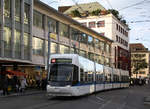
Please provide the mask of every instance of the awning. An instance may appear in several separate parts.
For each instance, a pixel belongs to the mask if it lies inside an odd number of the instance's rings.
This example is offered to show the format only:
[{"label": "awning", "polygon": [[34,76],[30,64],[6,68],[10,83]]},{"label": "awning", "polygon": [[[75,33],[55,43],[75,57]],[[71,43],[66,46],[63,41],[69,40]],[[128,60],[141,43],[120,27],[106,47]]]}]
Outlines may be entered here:
[{"label": "awning", "polygon": [[7,74],[18,76],[26,76],[26,74],[22,72],[16,71],[6,71],[6,75]]}]

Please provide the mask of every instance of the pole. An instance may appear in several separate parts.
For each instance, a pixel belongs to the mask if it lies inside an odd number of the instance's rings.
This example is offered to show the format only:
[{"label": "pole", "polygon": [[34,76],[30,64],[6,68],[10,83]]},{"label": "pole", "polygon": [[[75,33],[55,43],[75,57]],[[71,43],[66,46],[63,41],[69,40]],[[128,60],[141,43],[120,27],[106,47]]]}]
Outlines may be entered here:
[{"label": "pole", "polygon": [[51,52],[51,42],[50,33],[51,35],[50,27],[51,23],[49,21],[48,23],[48,30],[49,28],[48,35],[48,50],[47,63],[47,79],[49,82],[50,70],[50,66],[49,65]]}]

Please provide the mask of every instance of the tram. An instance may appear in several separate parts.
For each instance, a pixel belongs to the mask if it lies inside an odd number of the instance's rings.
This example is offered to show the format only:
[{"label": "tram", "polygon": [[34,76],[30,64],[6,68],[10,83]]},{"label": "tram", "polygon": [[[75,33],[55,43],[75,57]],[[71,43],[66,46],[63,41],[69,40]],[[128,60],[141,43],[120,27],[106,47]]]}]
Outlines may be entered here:
[{"label": "tram", "polygon": [[129,73],[130,72],[119,69],[117,69],[113,68],[99,64],[88,59],[78,55],[79,54],[52,54],[50,58],[50,62],[49,66],[50,70],[49,78],[47,86],[47,95],[50,96],[81,96],[86,94],[90,94],[95,92],[105,90],[119,88],[124,88],[129,87]]}]

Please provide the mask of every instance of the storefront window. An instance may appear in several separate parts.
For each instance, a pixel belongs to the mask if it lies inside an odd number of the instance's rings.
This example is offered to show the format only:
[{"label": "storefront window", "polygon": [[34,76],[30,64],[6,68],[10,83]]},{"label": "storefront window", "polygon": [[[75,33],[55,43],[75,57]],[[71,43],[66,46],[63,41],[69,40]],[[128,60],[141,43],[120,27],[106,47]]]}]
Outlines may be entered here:
[{"label": "storefront window", "polygon": [[59,35],[65,37],[69,37],[68,26],[69,25],[66,25],[60,22],[59,25]]},{"label": "storefront window", "polygon": [[56,20],[53,19],[49,17],[47,17],[47,30],[49,28],[48,24],[49,26],[49,21],[51,25],[50,26],[50,30],[52,33],[56,33],[56,30],[57,24]]},{"label": "storefront window", "polygon": [[15,20],[19,22],[20,22],[21,18],[21,0],[15,0]]},{"label": "storefront window", "polygon": [[29,37],[30,37],[28,33],[24,33],[24,59],[27,59],[28,61],[29,57],[29,47],[30,49],[29,42]]},{"label": "storefront window", "polygon": [[43,28],[43,15],[40,13],[36,11],[34,11],[33,16],[33,25],[39,28]]},{"label": "storefront window", "polygon": [[20,59],[21,55],[21,36],[20,31],[15,30],[14,42],[15,50],[15,58]]},{"label": "storefront window", "polygon": [[43,56],[44,52],[44,48],[43,50],[44,46],[44,41],[43,40],[39,38],[33,37],[33,54],[36,55]]},{"label": "storefront window", "polygon": [[60,52],[61,54],[65,54],[69,53],[69,47],[62,45],[60,45]]},{"label": "storefront window", "polygon": [[11,55],[11,29],[7,27],[4,27],[4,56],[6,57],[10,57]]},{"label": "storefront window", "polygon": [[30,13],[30,4],[29,6],[26,2],[24,5],[24,24],[28,24],[27,25],[29,24],[30,15],[29,11]]},{"label": "storefront window", "polygon": [[4,13],[5,17],[10,17],[11,4],[11,0],[4,0]]}]

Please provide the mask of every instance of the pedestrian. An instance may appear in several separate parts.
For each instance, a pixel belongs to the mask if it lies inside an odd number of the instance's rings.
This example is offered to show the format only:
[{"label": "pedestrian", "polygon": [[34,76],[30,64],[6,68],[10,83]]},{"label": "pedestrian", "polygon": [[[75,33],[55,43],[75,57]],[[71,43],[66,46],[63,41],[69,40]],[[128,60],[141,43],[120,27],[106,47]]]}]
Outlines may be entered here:
[{"label": "pedestrian", "polygon": [[38,72],[36,76],[35,76],[37,88],[40,89],[40,77]]},{"label": "pedestrian", "polygon": [[26,78],[22,77],[21,80],[21,88],[20,86],[21,90],[20,90],[23,94],[25,91],[25,89],[27,86]]},{"label": "pedestrian", "polygon": [[2,81],[2,83],[3,95],[8,95],[9,94],[8,89],[8,77],[9,76],[5,75]]},{"label": "pedestrian", "polygon": [[45,78],[44,76],[42,79],[41,87],[42,85],[42,90],[46,90],[47,80],[46,76]]}]

